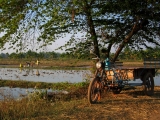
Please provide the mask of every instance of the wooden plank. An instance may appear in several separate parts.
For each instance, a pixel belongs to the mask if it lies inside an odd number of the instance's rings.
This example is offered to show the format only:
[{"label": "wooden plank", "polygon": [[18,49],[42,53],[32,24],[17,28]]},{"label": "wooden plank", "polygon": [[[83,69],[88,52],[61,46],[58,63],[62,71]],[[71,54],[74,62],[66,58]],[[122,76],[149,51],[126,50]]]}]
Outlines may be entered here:
[{"label": "wooden plank", "polygon": [[111,63],[111,68],[112,66],[112,65],[116,67],[117,66],[123,66],[123,62],[117,61],[113,63]]},{"label": "wooden plank", "polygon": [[160,64],[160,61],[145,61],[143,64],[145,65],[150,64]]},{"label": "wooden plank", "polygon": [[115,64],[117,66],[123,66],[123,62],[116,61]]},{"label": "wooden plank", "polygon": [[158,68],[160,68],[160,60],[158,59],[159,60],[156,59],[154,60],[144,60],[144,64],[143,62],[144,66],[145,67]]}]

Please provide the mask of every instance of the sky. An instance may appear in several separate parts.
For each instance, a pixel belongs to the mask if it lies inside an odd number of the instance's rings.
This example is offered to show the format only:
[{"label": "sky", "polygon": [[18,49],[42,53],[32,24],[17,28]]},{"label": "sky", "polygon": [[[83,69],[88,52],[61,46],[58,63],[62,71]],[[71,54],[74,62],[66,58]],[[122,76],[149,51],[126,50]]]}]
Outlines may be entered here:
[{"label": "sky", "polygon": [[[66,42],[68,42],[72,35],[71,34],[67,34],[69,35],[66,35],[66,37],[60,38],[54,42],[52,42],[52,45],[47,45],[47,47],[45,47],[42,49],[38,49],[38,51],[36,50],[38,47],[38,45],[36,45],[36,42],[31,43],[30,41],[30,44],[28,47],[28,50],[32,50],[38,52],[48,52],[52,51],[56,52],[61,53],[65,52],[65,48],[64,50],[56,50],[57,48],[66,44]],[[1,50],[0,53],[9,53],[9,54],[17,51],[12,49],[7,49],[10,47],[9,43],[6,43],[4,47],[5,48],[7,48],[5,50]],[[81,37],[85,34],[80,33],[74,35],[76,36],[74,37],[79,38]],[[40,43],[41,45],[44,43]]]},{"label": "sky", "polygon": [[[39,46],[35,47],[37,45],[32,45],[28,47],[31,47],[27,49],[29,50],[33,50],[37,52],[48,52],[52,51],[56,52],[61,53],[65,52],[65,48],[64,50],[55,50],[59,47],[65,45],[66,42],[70,39],[71,35],[69,35],[63,38],[61,38],[52,43],[52,45],[49,45],[43,49],[38,49],[38,51],[36,50],[38,47]],[[0,54],[3,53],[7,53],[12,54],[10,53],[16,52],[16,50],[10,49],[7,48],[11,47],[9,45],[9,43],[6,43],[4,47],[5,48],[7,49],[4,50],[0,50]],[[111,52],[114,53],[115,52],[115,48],[112,48]],[[25,52],[27,51],[23,51],[21,52]],[[81,35],[76,36],[78,37]],[[36,48],[33,48],[34,47]]]},{"label": "sky", "polygon": [[[55,50],[59,47],[62,46],[70,39],[71,35],[69,33],[66,37],[62,38],[60,38],[54,42],[52,42],[52,45],[47,45],[47,47],[42,48],[44,49],[39,49],[39,47],[40,46],[36,45],[36,42],[30,43],[29,47],[28,45],[28,50],[32,50],[38,52],[48,52],[52,51],[62,53],[66,51],[64,50]],[[10,50],[9,47],[10,47],[9,43],[6,43],[3,48],[5,48],[5,50],[1,49],[0,52],[1,53],[9,53],[9,54],[17,51],[11,48]],[[0,34],[0,38],[2,35],[3,34]]]},{"label": "sky", "polygon": [[[52,43],[52,45],[49,45],[43,49],[40,49],[36,50],[38,47],[39,46],[35,47],[37,45],[34,44],[30,45],[28,49],[27,52],[28,50],[32,50],[38,52],[52,52],[52,51],[56,52],[61,53],[65,52],[65,48],[64,50],[55,50],[59,47],[62,46],[70,39],[71,35],[72,34],[68,34],[67,36],[63,38],[59,38],[59,39]],[[5,48],[7,48],[5,50],[0,50],[0,54],[3,53],[7,53],[12,54],[10,53],[16,52],[16,50],[10,49],[8,49],[10,47],[9,44],[10,43],[6,43],[4,47]],[[114,53],[115,53],[116,49],[117,48],[112,48],[111,52]],[[83,35],[79,34],[75,37],[79,38]],[[22,51],[22,52],[26,52],[26,51]],[[1,38],[1,34],[0,36]]]},{"label": "sky", "polygon": [[[58,40],[57,41],[52,43],[52,45],[48,45],[47,47],[44,47],[44,49],[38,49],[37,52],[47,52],[52,51],[61,53],[66,51],[64,50],[54,50],[61,46],[65,44],[65,43],[64,39],[60,39]],[[4,48],[7,48],[5,50],[1,50],[0,54],[1,53],[9,53],[9,54],[17,51],[11,48],[12,49],[7,49],[10,47],[9,43],[6,43],[4,46]],[[28,48],[28,50],[32,50],[32,48]],[[36,51],[36,48],[34,48],[34,51]]]},{"label": "sky", "polygon": [[[37,42],[35,41],[31,42],[33,41],[29,40],[31,41],[27,40],[23,40],[26,41],[25,43],[29,44],[28,48],[29,49],[21,52],[27,52],[25,51],[32,50],[38,52],[48,52],[52,51],[56,52],[61,53],[65,52],[65,48],[64,50],[56,50],[57,48],[66,44],[66,42],[68,42],[72,35],[73,34],[70,34],[66,35],[66,37],[62,36],[64,37],[60,38],[54,42],[52,42],[52,45],[47,45],[47,47],[42,48],[44,49],[39,49],[39,45],[35,43]],[[12,49],[7,49],[10,47],[9,43],[6,43],[4,46],[5,50],[0,50],[0,53],[10,53],[8,54],[15,52],[17,51],[11,48]],[[75,37],[79,38],[83,35],[82,33],[79,33],[75,35],[77,36]],[[1,37],[5,34],[3,33],[1,33],[0,36]],[[42,42],[41,41],[40,45],[44,44]],[[22,49],[24,49],[23,47]],[[37,49],[39,50],[36,50]]]}]

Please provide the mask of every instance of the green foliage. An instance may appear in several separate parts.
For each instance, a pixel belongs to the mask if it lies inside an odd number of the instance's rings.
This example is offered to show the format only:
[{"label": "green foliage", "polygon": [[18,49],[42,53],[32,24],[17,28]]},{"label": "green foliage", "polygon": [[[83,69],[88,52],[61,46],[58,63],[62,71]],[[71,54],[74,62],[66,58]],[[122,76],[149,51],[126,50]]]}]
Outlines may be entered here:
[{"label": "green foliage", "polygon": [[29,101],[35,101],[33,102],[38,101],[40,101],[38,100],[44,99],[47,94],[47,90],[35,89],[35,90],[31,92],[27,92],[27,97]]},{"label": "green foliage", "polygon": [[46,46],[50,44],[55,41],[70,35],[69,41],[67,40],[65,45],[59,48],[61,49],[65,48],[71,55],[80,58],[85,55],[89,53],[89,49],[92,44],[96,53],[99,57],[100,55],[99,49],[103,48],[107,48],[107,52],[110,53],[111,48],[114,47],[118,48],[114,57],[115,60],[126,45],[139,49],[143,47],[149,48],[151,46],[147,43],[151,43],[155,45],[159,45],[159,41],[160,33],[159,35],[160,12],[160,2],[157,0],[156,1],[150,0],[145,1],[143,0],[127,0],[123,1],[117,0],[111,1],[113,0],[68,0],[70,1],[62,0],[36,0],[31,1],[25,0],[17,0],[19,1],[11,0],[9,1],[3,0],[0,4],[0,13],[2,17],[0,19],[0,33],[4,34],[0,39],[0,44],[1,48],[6,42],[10,42],[9,43],[12,48],[15,44],[17,50],[20,51],[27,49],[30,45],[32,50],[34,48],[37,46],[41,47]]},{"label": "green foliage", "polygon": [[[38,53],[33,51],[29,51],[26,53],[13,53],[9,54],[1,53],[0,58],[2,59],[6,58],[15,59],[21,59],[32,60],[36,60],[37,58],[42,59],[52,60],[55,59],[61,59],[65,61],[65,60],[74,59],[74,63],[80,62],[79,59],[82,60],[90,60],[91,57],[88,52],[88,55],[87,53],[82,55],[77,56],[76,54],[61,53],[49,52],[42,52]],[[142,49],[139,50],[138,48],[136,51],[136,49],[132,47],[126,46],[122,52],[120,54],[118,58],[120,60],[133,60],[131,61],[143,60],[145,58],[160,58],[160,52],[159,54],[160,48],[160,47],[157,46],[152,48]],[[115,53],[111,53],[110,57],[113,58]],[[105,58],[103,53],[101,53],[102,58]]]},{"label": "green foliage", "polygon": [[122,60],[134,61],[141,60],[146,59],[144,58],[151,59],[159,59],[160,57],[160,52],[159,54],[160,48],[160,47],[155,47],[151,49],[147,48],[149,49],[141,50],[133,50],[128,47],[126,47],[121,53],[119,56],[119,59]]},{"label": "green foliage", "polygon": [[39,53],[34,51],[28,50],[30,51],[17,53],[14,52],[9,54],[7,53],[2,53],[0,54],[0,58],[4,58],[17,59],[24,59],[31,60],[42,59],[46,59],[50,60],[59,58],[66,59],[90,59],[89,52],[88,53],[84,53],[80,55],[81,54],[76,53],[78,54],[61,53],[57,53],[53,51],[51,52],[39,52]]},{"label": "green foliage", "polygon": [[85,82],[84,80],[84,82],[74,83],[65,82],[53,83],[37,82],[22,81],[20,80],[21,81],[6,80],[6,81],[4,80],[0,80],[0,87],[4,86],[13,87],[28,88],[35,88],[35,92],[34,90],[35,93],[40,92],[38,93],[42,93],[46,92],[42,90],[41,92],[41,89],[46,89],[61,90],[73,90],[83,87],[87,87],[89,82]]}]

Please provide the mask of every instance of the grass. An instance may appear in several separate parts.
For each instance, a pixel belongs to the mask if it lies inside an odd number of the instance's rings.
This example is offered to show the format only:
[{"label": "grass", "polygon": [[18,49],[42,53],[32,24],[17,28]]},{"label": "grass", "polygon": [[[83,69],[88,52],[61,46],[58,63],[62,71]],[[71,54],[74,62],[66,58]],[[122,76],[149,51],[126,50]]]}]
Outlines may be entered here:
[{"label": "grass", "polygon": [[[37,89],[36,92],[30,93],[29,92],[28,96],[20,100],[6,98],[0,102],[0,120],[10,120],[33,119],[38,119],[36,120],[43,119],[58,119],[58,115],[59,116],[67,110],[69,105],[70,111],[71,109],[70,113],[74,113],[72,111],[74,110],[73,107],[76,107],[71,104],[76,103],[76,99],[80,99],[84,98],[85,95],[86,97],[87,86],[88,88],[88,82],[74,83],[63,82],[59,83],[50,83],[36,82],[18,81],[0,80],[0,85],[3,86],[18,87],[27,88],[31,88],[37,86],[36,89]],[[50,98],[51,97],[45,97],[45,100],[44,97],[46,95],[45,93],[42,97],[41,95],[44,93],[40,93],[37,91],[43,88],[51,88],[57,90],[65,90],[69,91],[69,94],[65,95],[66,94],[53,94],[55,95]],[[0,92],[0,96],[1,95],[4,93]],[[81,94],[83,93],[84,95]]]},{"label": "grass", "polygon": [[[83,67],[92,65],[92,64],[91,60],[87,60],[71,59],[55,59],[49,60],[45,59],[41,59],[40,62],[40,66],[55,67]],[[2,65],[11,66],[9,65],[18,66],[19,68],[20,63],[23,65],[27,65],[26,62],[30,62],[34,63],[34,66],[36,66],[36,60],[32,60],[32,61],[28,59],[29,60],[25,59],[19,59],[21,60],[17,59],[19,60],[15,59],[0,59],[0,64]]]},{"label": "grass", "polygon": [[143,120],[156,120],[160,118],[159,114],[158,114],[160,110],[160,94],[159,92],[160,88],[156,87],[155,91],[155,95],[151,97],[147,96],[145,96],[141,93],[139,88],[133,90],[125,91],[125,90],[120,94],[115,96],[115,95],[110,92],[103,94],[103,96],[102,100],[98,104],[94,104],[92,105],[88,104],[87,98],[86,94],[84,97],[80,98],[75,98],[68,100],[58,100],[53,102],[42,99],[35,99],[33,100],[23,99],[19,101],[15,100],[1,101],[0,104],[0,119],[3,120],[57,120],[95,120],[99,119],[104,120],[127,120],[125,119],[134,120],[140,119]]},{"label": "grass", "polygon": [[[61,68],[65,67],[69,68],[73,67],[71,68],[76,67],[82,67],[93,66],[95,64],[94,60],[87,60],[71,59],[55,59],[51,60],[41,59],[40,62],[40,67],[44,66],[48,68],[57,68],[61,67]],[[35,65],[36,60],[31,60],[33,61],[25,59],[20,60],[12,59],[0,59],[0,63],[1,65],[5,65],[9,67],[12,67],[9,65],[12,65],[14,67],[19,67],[20,63],[24,65],[25,65],[27,64],[25,63],[30,61],[34,63],[34,67],[36,67],[36,63]],[[144,64],[143,63],[142,61],[123,61],[123,64],[128,66],[129,65],[137,66],[140,65],[140,66]]]},{"label": "grass", "polygon": [[51,89],[56,90],[67,90],[69,91],[79,89],[81,87],[87,87],[89,83],[90,82],[84,82],[86,81],[82,82],[76,83],[63,82],[53,83],[37,82],[25,81],[21,80],[17,81],[11,80],[0,80],[0,87],[9,86],[7,87],[13,88],[17,87],[22,88],[35,88],[35,87],[39,89],[53,88]]}]

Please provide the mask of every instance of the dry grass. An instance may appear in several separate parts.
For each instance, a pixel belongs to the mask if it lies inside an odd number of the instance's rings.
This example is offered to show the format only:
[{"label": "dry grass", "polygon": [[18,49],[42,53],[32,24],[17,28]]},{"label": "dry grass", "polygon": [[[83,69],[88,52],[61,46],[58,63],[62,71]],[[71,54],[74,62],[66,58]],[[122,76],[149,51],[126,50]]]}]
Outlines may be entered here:
[{"label": "dry grass", "polygon": [[[39,67],[40,66],[45,66],[51,67],[53,66],[64,67],[68,66],[66,67],[81,67],[90,66],[92,65],[92,61],[90,60],[86,60],[70,59],[58,59],[48,60],[42,59],[38,61],[40,61]],[[14,65],[19,67],[20,63],[23,65],[27,65],[26,62],[30,62],[34,63],[34,66],[36,66],[36,60],[31,60],[33,61],[29,60],[24,60],[26,59],[22,60],[18,60],[6,59],[0,59],[0,64],[3,65]]]},{"label": "dry grass", "polygon": [[[40,66],[56,66],[67,67],[65,66],[70,67],[78,67],[93,66],[95,64],[93,60],[86,60],[70,59],[57,59],[49,60],[41,59],[40,62]],[[20,60],[4,59],[0,59],[0,64],[3,65],[15,65],[19,66],[20,63],[24,65],[26,65],[26,62],[30,62],[31,61],[29,60]],[[123,65],[128,66],[142,66],[143,64],[143,62],[139,61],[140,62],[135,61],[137,62],[129,62],[125,61],[124,63],[123,61]],[[31,62],[36,63],[36,60],[33,61],[33,59]]]},{"label": "dry grass", "polygon": [[21,101],[13,101],[15,100],[8,101],[4,101],[0,102],[0,118],[1,120],[5,119],[10,120],[18,119],[29,120],[79,120],[139,120],[137,119],[146,120],[156,120],[160,119],[160,114],[159,116],[160,108],[160,87],[155,87],[155,94],[152,96],[146,96],[141,92],[141,88],[139,88],[128,90],[123,90],[120,94],[116,95],[112,94],[112,92],[108,92],[104,94],[102,100],[97,104],[90,105],[87,100],[87,96],[86,95],[80,99],[81,98],[74,98],[70,100],[59,100],[54,102],[50,102],[45,100],[41,100],[29,101],[25,99]]}]

